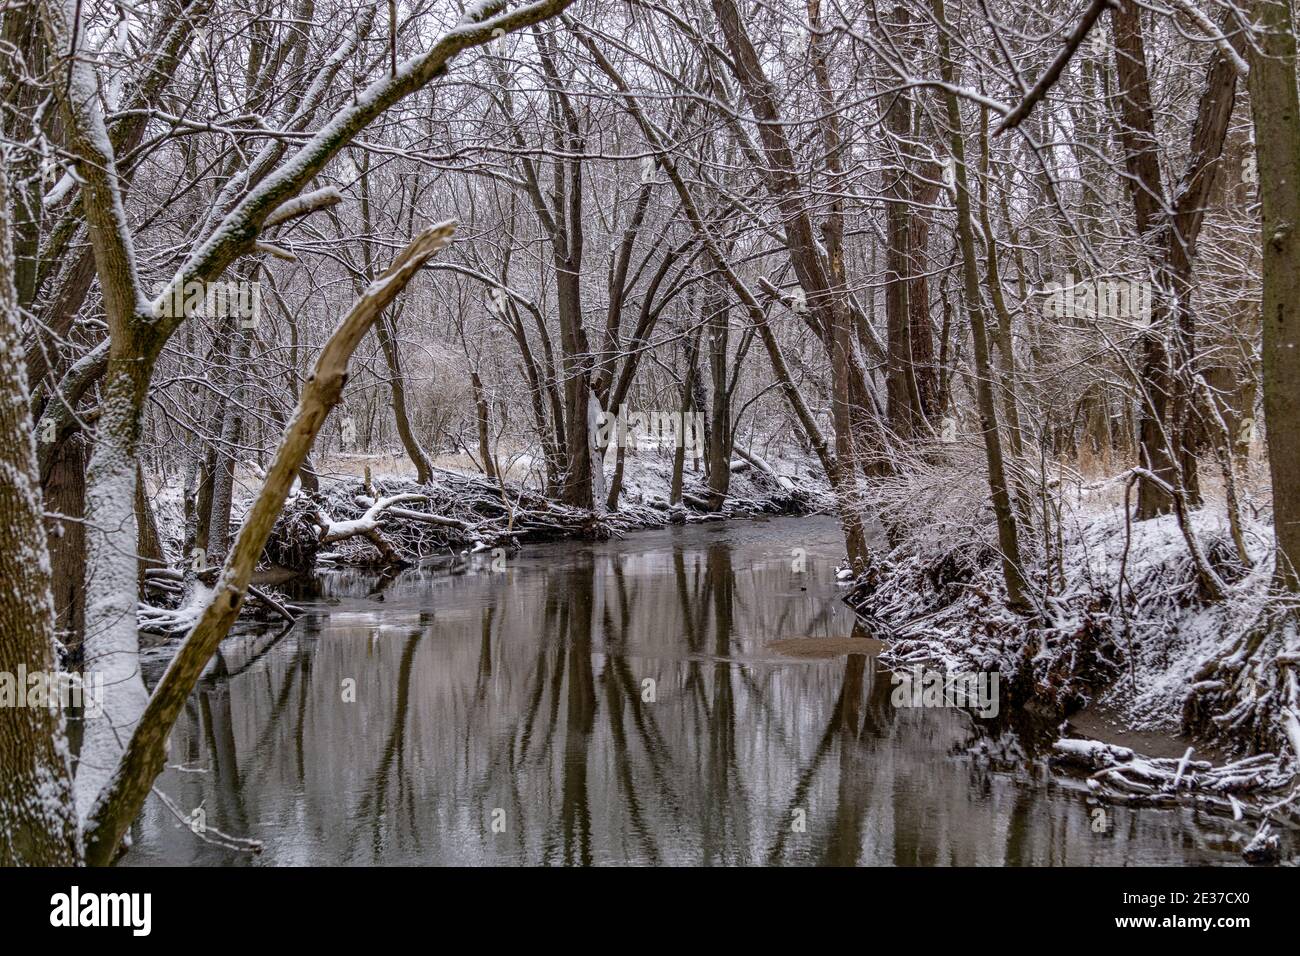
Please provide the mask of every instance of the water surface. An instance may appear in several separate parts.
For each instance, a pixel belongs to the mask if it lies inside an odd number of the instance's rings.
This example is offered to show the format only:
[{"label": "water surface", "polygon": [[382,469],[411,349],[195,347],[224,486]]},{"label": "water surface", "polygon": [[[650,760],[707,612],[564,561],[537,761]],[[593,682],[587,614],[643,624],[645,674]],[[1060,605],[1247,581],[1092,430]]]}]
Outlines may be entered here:
[{"label": "water surface", "polygon": [[533,546],[495,571],[488,556],[458,574],[410,571],[391,579],[340,571],[321,576],[307,616],[286,633],[232,638],[225,643],[172,734],[170,767],[158,783],[185,818],[197,807],[208,827],[264,842],[257,857],[200,841],[157,797],[148,802],[126,864],[678,864],[1119,865],[1241,861],[1232,826],[1185,811],[1130,810],[1092,805],[1079,782],[1049,774],[1030,735],[975,720],[966,710],[893,708],[890,677],[867,655],[791,659],[768,645],[797,638],[841,639],[860,634],[833,578],[843,539],[830,518],[801,518],[697,525],[640,533],[612,542]]}]

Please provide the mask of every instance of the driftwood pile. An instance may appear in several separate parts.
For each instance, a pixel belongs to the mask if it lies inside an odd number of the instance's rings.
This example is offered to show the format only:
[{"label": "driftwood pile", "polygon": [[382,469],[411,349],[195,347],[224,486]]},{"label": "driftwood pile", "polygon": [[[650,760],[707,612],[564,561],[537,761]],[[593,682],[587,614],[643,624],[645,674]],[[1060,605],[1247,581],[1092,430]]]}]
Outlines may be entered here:
[{"label": "driftwood pile", "polygon": [[[803,514],[826,506],[817,489],[795,488],[789,480],[777,477],[765,463],[742,458],[733,464],[733,471],[747,472],[745,482],[733,482],[733,492],[748,488],[750,494],[732,493],[721,511],[710,511],[704,490],[688,486],[676,508],[661,499],[636,500],[626,495],[616,512],[596,513],[568,506],[535,492],[515,485],[494,484],[483,478],[435,468],[434,480],[422,486],[409,479],[361,480],[336,484],[319,493],[300,492],[287,500],[265,546],[261,568],[268,573],[303,575],[320,566],[346,566],[387,570],[445,560],[455,562],[468,552],[518,549],[525,543],[571,539],[600,540],[635,530],[674,523],[760,515]],[[140,631],[166,638],[187,632],[207,590],[216,582],[217,568],[198,569],[150,568],[145,571],[138,615]],[[241,620],[293,622],[302,611],[270,588],[251,586]]]},{"label": "driftwood pile", "polygon": [[1300,783],[1293,760],[1272,754],[1259,754],[1217,766],[1208,761],[1192,759],[1193,751],[1190,747],[1180,759],[1144,757],[1127,748],[1095,740],[1066,738],[1054,743],[1053,764],[1087,772],[1087,784],[1094,797],[1116,804],[1163,807],[1192,806],[1206,812],[1254,822],[1257,832],[1242,851],[1248,863],[1276,863],[1280,854],[1279,830],[1300,827]]},{"label": "driftwood pile", "polygon": [[[147,568],[144,573],[143,592],[145,599],[138,605],[138,628],[142,633],[165,637],[179,636],[185,633],[193,624],[202,599],[215,583],[219,569],[213,567],[198,571],[186,571],[170,568]],[[270,589],[249,585],[245,605],[248,615],[260,620],[275,620],[290,623],[296,620],[303,610]]]},{"label": "driftwood pile", "polygon": [[674,508],[663,501],[623,501],[616,512],[596,513],[568,506],[520,486],[494,484],[482,478],[436,469],[434,480],[422,486],[408,479],[390,479],[337,487],[325,495],[300,495],[288,502],[267,543],[266,564],[305,573],[321,563],[368,567],[401,567],[441,554],[517,548],[525,543],[572,539],[600,540],[642,528],[659,527],[672,522],[770,514],[805,513],[812,499],[807,493],[773,482],[769,494],[754,498],[732,497],[722,512],[710,512],[702,494],[684,493],[682,506]]}]

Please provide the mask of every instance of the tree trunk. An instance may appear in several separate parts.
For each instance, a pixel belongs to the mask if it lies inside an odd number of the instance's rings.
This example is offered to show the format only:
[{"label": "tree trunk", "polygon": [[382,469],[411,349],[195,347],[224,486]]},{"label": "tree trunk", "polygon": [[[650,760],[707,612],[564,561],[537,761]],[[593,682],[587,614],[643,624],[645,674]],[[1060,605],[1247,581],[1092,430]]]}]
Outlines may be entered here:
[{"label": "tree trunk", "polygon": [[1020,420],[1017,375],[1011,314],[1005,303],[995,238],[989,209],[990,199],[989,179],[990,165],[987,109],[981,109],[980,120],[980,222],[985,241],[987,268],[986,281],[996,318],[994,337],[998,354],[999,388],[1007,431],[1010,456],[1013,462],[1020,460],[1023,454],[1023,440]]},{"label": "tree trunk", "polygon": [[1022,568],[1017,521],[1005,471],[1003,451],[992,387],[993,378],[985,313],[981,295],[971,209],[971,202],[959,103],[951,88],[955,86],[955,72],[951,58],[943,0],[934,0],[934,12],[939,25],[939,61],[941,77],[948,88],[944,94],[955,176],[958,240],[962,256],[964,293],[970,318],[975,362],[975,387],[988,468],[988,477],[997,526],[1003,573],[1009,607],[1021,611],[1029,610],[1028,589]]},{"label": "tree trunk", "polygon": [[[883,148],[890,153],[885,162],[885,198],[887,230],[885,306],[887,335],[886,412],[890,428],[896,440],[905,442],[917,435],[918,413],[914,400],[917,391],[913,377],[912,337],[910,327],[911,260],[912,236],[908,202],[910,191],[903,151],[912,134],[912,107],[909,90],[905,88],[893,93],[885,109],[884,124],[890,135],[883,139]],[[908,11],[903,6],[895,6],[890,27],[905,36],[909,25]]]},{"label": "tree trunk", "polygon": [[471,375],[472,392],[476,410],[477,440],[481,464],[485,477],[494,482],[498,480],[498,473],[491,447],[489,413],[481,378],[475,370]]},{"label": "tree trunk", "polygon": [[223,561],[229,546],[232,513],[234,475],[238,460],[237,451],[243,440],[244,407],[243,396],[253,336],[251,330],[239,328],[237,322],[231,321],[224,332],[233,340],[232,360],[227,381],[230,391],[222,406],[222,428],[215,449],[215,469],[212,480],[212,496],[208,524],[207,546],[208,564],[217,566]]},{"label": "tree trunk", "polygon": [[[1147,253],[1159,286],[1163,286],[1166,236],[1159,230],[1165,221],[1162,208],[1164,193],[1160,172],[1140,10],[1134,0],[1124,0],[1111,9],[1120,109],[1120,140],[1124,149],[1126,173],[1125,183],[1134,206],[1135,224],[1139,240],[1149,246]],[[1151,321],[1142,338],[1139,378],[1139,465],[1153,473],[1160,481],[1142,480],[1139,486],[1137,518],[1144,520],[1173,510],[1172,496],[1160,485],[1176,483],[1167,430],[1174,385],[1170,369],[1166,337],[1170,314],[1166,289],[1153,289]]]},{"label": "tree trunk", "polygon": [[193,538],[187,541],[186,561],[192,564],[201,552],[203,556],[203,563],[206,568],[213,495],[214,475],[217,459],[215,450],[209,450],[199,463],[197,476],[198,486],[195,508],[195,514]]},{"label": "tree trunk", "polygon": [[97,531],[86,536],[86,596],[85,681],[102,681],[106,691],[102,717],[86,723],[77,767],[76,788],[78,815],[84,819],[101,787],[105,783],[149,698],[139,671],[137,619],[138,563],[134,553],[138,539],[135,512],[136,454],[146,380],[141,382],[137,349],[130,342],[121,349],[131,356],[111,355],[104,385],[103,413],[98,422],[95,442],[87,472],[86,524]]},{"label": "tree trunk", "polygon": [[[688,334],[685,339],[685,360],[686,368],[682,386],[680,408],[683,425],[694,410],[695,383],[698,363],[698,334],[694,335]],[[686,454],[685,441],[680,441],[675,444],[670,489],[669,505],[676,507],[681,503],[684,483],[684,470]]]},{"label": "tree trunk", "polygon": [[[396,428],[403,447],[416,470],[416,479],[419,484],[428,484],[432,479],[431,466],[412,429],[407,407],[405,383],[398,350],[394,341],[396,322],[391,332],[387,318],[381,317],[375,324],[375,331],[389,375],[391,402]],[[369,156],[363,151],[360,167],[360,209],[364,234],[368,239],[374,235],[371,212],[369,184]],[[375,273],[370,241],[362,242],[363,269],[365,282],[373,281]],[[360,295],[363,284],[355,281],[356,294]]]},{"label": "tree trunk", "polygon": [[590,390],[589,349],[582,320],[579,265],[567,259],[557,261],[557,295],[561,330],[565,433],[567,455],[566,472],[561,498],[566,504],[590,510],[593,505],[592,466],[588,424],[588,403]]},{"label": "tree trunk", "polygon": [[[909,266],[910,280],[907,292],[910,360],[910,385],[915,391],[913,398],[918,417],[932,426],[940,414],[938,368],[936,362],[933,330],[930,315],[929,252],[928,248],[932,213],[925,207],[935,202],[939,189],[938,183],[916,182],[913,192],[913,206],[909,222]],[[937,169],[931,176],[937,176]]]},{"label": "tree trunk", "polygon": [[85,554],[86,538],[84,521],[87,444],[83,436],[76,434],[63,441],[56,452],[45,486],[45,504],[47,512],[67,518],[49,518],[47,523],[57,634],[64,647],[68,667],[81,666],[84,633],[85,587]]},{"label": "tree trunk", "polygon": [[[732,56],[732,67],[757,122],[767,167],[765,174],[767,186],[784,218],[785,242],[791,265],[805,294],[814,326],[832,359],[832,418],[835,434],[834,456],[819,448],[840,507],[849,561],[855,565],[867,559],[865,537],[858,509],[853,411],[865,393],[865,377],[852,346],[852,331],[842,253],[830,252],[829,275],[815,238],[811,215],[804,200],[794,155],[777,106],[776,94],[733,0],[712,0],[712,5]],[[827,148],[828,172],[832,180],[839,180],[839,135],[834,123],[823,124],[822,135]],[[775,369],[783,362],[765,318],[760,319],[750,308]],[[832,236],[838,232],[834,211],[826,223]],[[791,381],[785,390],[792,401],[798,397]],[[810,430],[803,413],[797,410],[811,440],[816,430]],[[820,83],[823,102],[829,85],[824,78]],[[715,246],[709,250],[720,264],[722,256]]]},{"label": "tree trunk", "polygon": [[137,525],[138,583],[143,588],[146,567],[166,567],[169,562],[158,528],[155,515],[146,485],[143,469],[138,465],[134,505]]},{"label": "tree trunk", "polygon": [[[1195,449],[1197,432],[1195,320],[1191,305],[1193,266],[1198,236],[1215,178],[1234,102],[1236,71],[1221,49],[1212,54],[1193,126],[1188,163],[1169,200],[1162,182],[1140,10],[1135,0],[1124,0],[1112,8],[1120,107],[1120,138],[1125,154],[1126,182],[1134,208],[1136,232],[1145,245],[1154,281],[1150,322],[1143,339],[1139,384],[1142,393],[1139,433],[1140,464],[1159,480],[1141,480],[1137,516],[1141,520],[1198,503],[1199,495]],[[1230,23],[1225,25],[1228,42],[1240,50],[1242,39]]]},{"label": "tree trunk", "polygon": [[397,432],[404,449],[415,468],[417,484],[427,484],[433,479],[430,463],[415,434],[410,421],[403,373],[398,350],[388,326],[387,320],[381,318],[374,326],[388,370],[392,409]]},{"label": "tree trunk", "polygon": [[730,462],[732,446],[730,396],[728,389],[728,345],[730,316],[725,289],[717,279],[707,283],[703,299],[709,347],[709,366],[711,386],[711,427],[708,432],[708,483],[710,508],[714,511],[722,510],[728,496],[731,475]]},{"label": "tree trunk", "polygon": [[1255,38],[1260,48],[1250,50],[1249,90],[1254,121],[1262,218],[1263,303],[1263,390],[1273,496],[1277,582],[1290,592],[1300,591],[1300,463],[1300,233],[1300,101],[1297,96],[1296,53],[1291,0],[1260,0],[1255,11],[1263,33]]},{"label": "tree trunk", "polygon": [[[14,259],[6,150],[0,157],[0,467],[6,478],[0,482],[0,620],[0,659],[7,670],[42,677],[49,688],[57,669],[53,645],[55,614],[29,396],[21,346],[21,318],[14,281]],[[25,700],[8,700],[0,706],[0,866],[70,866],[82,862],[63,710],[28,700],[28,685],[14,688]]]}]

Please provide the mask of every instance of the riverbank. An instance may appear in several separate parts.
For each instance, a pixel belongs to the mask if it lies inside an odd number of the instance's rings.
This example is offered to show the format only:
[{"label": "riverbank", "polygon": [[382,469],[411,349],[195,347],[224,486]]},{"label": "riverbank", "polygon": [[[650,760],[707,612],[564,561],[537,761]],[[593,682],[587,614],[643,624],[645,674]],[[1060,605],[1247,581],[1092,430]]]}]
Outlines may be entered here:
[{"label": "riverbank", "polygon": [[[955,670],[999,670],[1018,698],[1064,717],[1090,706],[1103,707],[1113,723],[1134,731],[1181,731],[1187,696],[1206,660],[1260,618],[1268,597],[1271,562],[1263,559],[1247,569],[1229,560],[1228,532],[1223,514],[1209,506],[1191,515],[1194,528],[1229,590],[1221,601],[1208,602],[1198,592],[1195,572],[1173,515],[1127,524],[1122,516],[1102,507],[1072,523],[1062,538],[1062,552],[1052,568],[1036,567],[1037,605],[1028,616],[1008,611],[998,552],[981,539],[941,550],[908,553],[899,549],[878,559],[854,584],[846,599],[870,625],[890,640],[889,657],[900,662],[928,661]],[[1271,530],[1260,521],[1250,531],[1253,540],[1267,540]]]},{"label": "riverbank", "polygon": [[[1007,707],[1030,709],[1061,723],[1060,763],[1087,770],[1092,791],[1112,799],[1186,802],[1202,809],[1300,824],[1295,785],[1297,740],[1287,705],[1295,690],[1282,664],[1293,659],[1294,629],[1276,616],[1280,598],[1271,592],[1273,535],[1266,504],[1245,509],[1236,536],[1214,489],[1206,489],[1206,504],[1189,515],[1190,528],[1223,590],[1216,599],[1206,595],[1180,525],[1172,514],[1140,522],[1129,520],[1122,478],[1051,488],[1047,540],[1025,543],[1033,607],[1026,615],[1009,610],[995,534],[986,516],[938,506],[924,532],[900,530],[894,548],[877,556],[845,596],[872,632],[888,643],[882,660],[895,668],[921,663],[955,673],[998,671]],[[955,479],[947,494],[959,502],[963,484]]]},{"label": "riverbank", "polygon": [[603,540],[637,530],[739,518],[808,515],[831,510],[829,491],[811,460],[778,458],[733,461],[727,498],[721,507],[712,509],[703,471],[686,468],[678,501],[672,501],[672,458],[646,453],[627,457],[618,509],[589,511],[572,507],[518,481],[492,481],[479,474],[435,468],[431,482],[420,484],[408,476],[391,476],[376,480],[345,478],[325,483],[317,494],[298,494],[289,501],[268,542],[265,564],[305,572],[315,565],[374,568],[457,560],[464,553],[499,550],[513,551],[524,545],[563,540]]}]

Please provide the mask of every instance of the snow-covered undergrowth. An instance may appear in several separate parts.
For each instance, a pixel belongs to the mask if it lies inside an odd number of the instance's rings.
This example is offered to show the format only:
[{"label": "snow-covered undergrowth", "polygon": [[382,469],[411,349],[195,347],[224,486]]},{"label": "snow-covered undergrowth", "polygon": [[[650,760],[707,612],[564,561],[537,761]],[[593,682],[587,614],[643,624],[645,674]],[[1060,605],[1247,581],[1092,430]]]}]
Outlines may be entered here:
[{"label": "snow-covered undergrowth", "polygon": [[[1090,480],[1066,473],[1021,475],[1021,510],[1032,514],[1033,539],[1021,540],[1024,569],[1032,587],[1033,612],[1025,616],[1009,610],[986,485],[978,464],[948,461],[881,484],[875,511],[891,543],[854,582],[847,600],[887,643],[885,664],[926,663],[956,672],[999,671],[1004,707],[1043,709],[1059,718],[1093,704],[1121,729],[1188,733],[1197,743],[1178,760],[1142,756],[1099,740],[1058,740],[1053,763],[1092,771],[1086,785],[1096,797],[1113,802],[1160,806],[1185,805],[1254,822],[1258,829],[1242,853],[1251,862],[1276,862],[1281,851],[1277,827],[1300,827],[1300,718],[1296,686],[1300,644],[1294,613],[1271,589],[1273,536],[1267,497],[1248,492],[1266,484],[1245,481],[1240,534],[1249,560],[1243,562],[1234,543],[1221,489],[1207,481],[1202,505],[1189,516],[1192,532],[1226,591],[1220,600],[1206,600],[1182,529],[1173,514],[1141,522],[1126,520],[1125,475]],[[1209,741],[1240,758],[1218,766],[1192,756]]]},{"label": "snow-covered undergrowth", "polygon": [[1023,531],[1021,544],[1036,612],[1027,617],[1007,611],[996,533],[982,469],[959,454],[955,459],[882,484],[873,509],[890,536],[890,546],[855,583],[848,601],[891,642],[886,658],[902,663],[926,660],[961,671],[998,669],[1014,697],[1043,704],[1062,714],[1096,703],[1131,729],[1176,729],[1182,726],[1184,706],[1202,663],[1257,621],[1265,603],[1272,569],[1270,512],[1257,501],[1244,507],[1243,531],[1254,566],[1244,568],[1236,559],[1220,488],[1207,481],[1203,505],[1190,516],[1196,535],[1229,590],[1225,600],[1207,603],[1201,597],[1186,543],[1173,514],[1142,522],[1126,521],[1124,475],[1087,479],[1058,470],[1022,476],[1022,501],[1032,513],[1032,534]]}]

